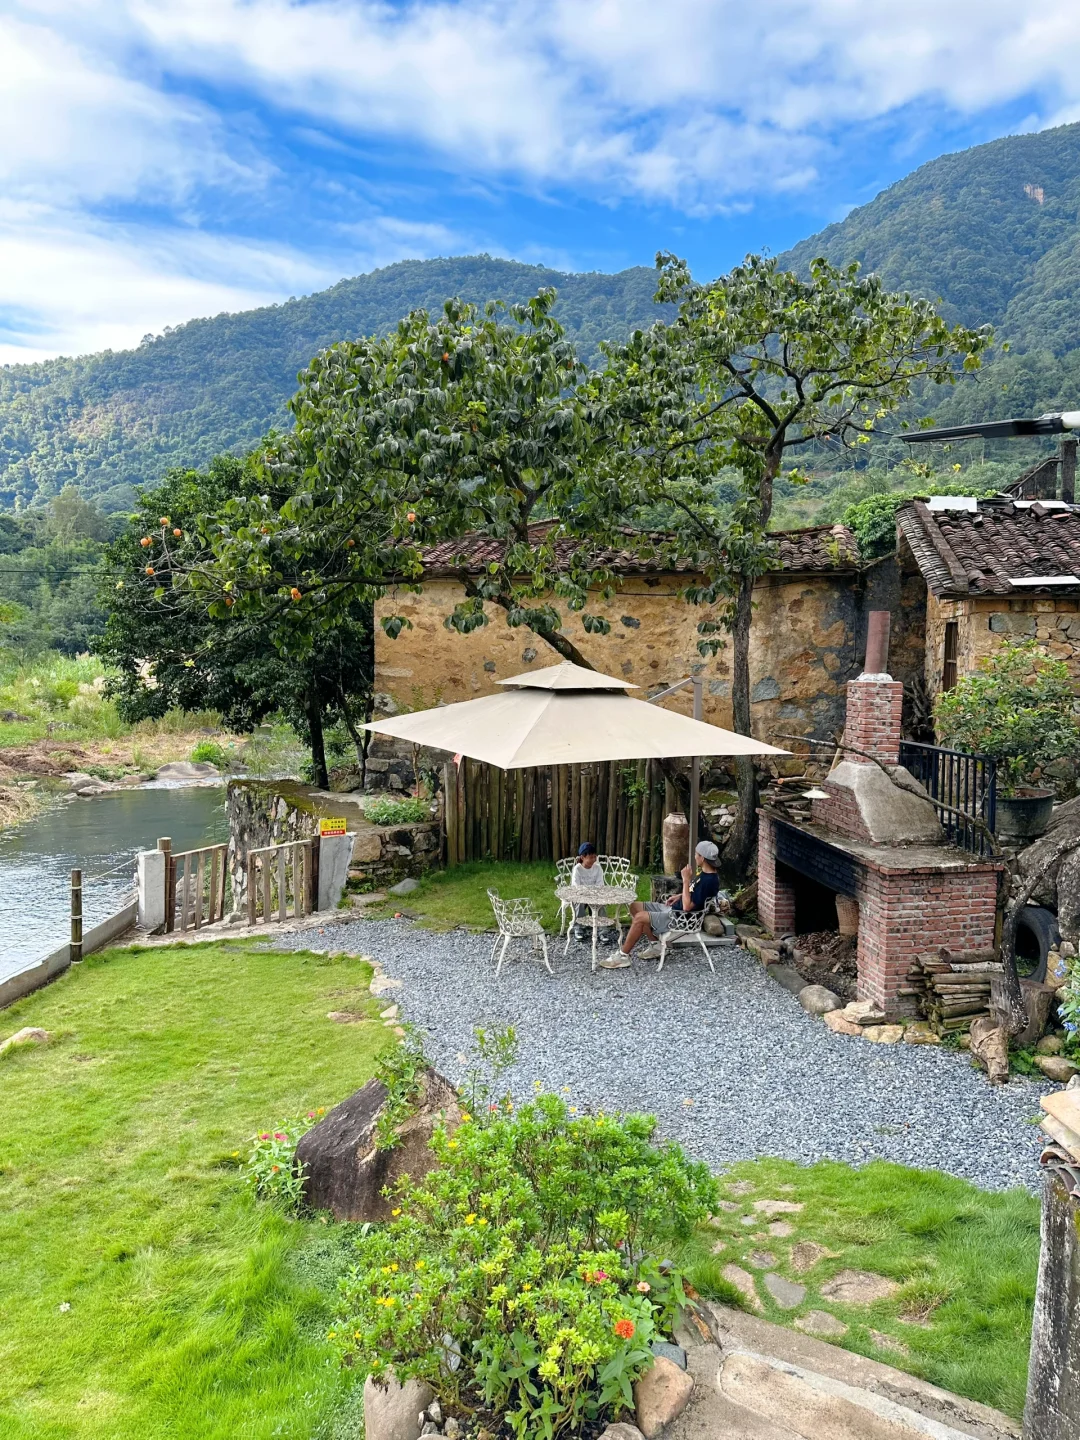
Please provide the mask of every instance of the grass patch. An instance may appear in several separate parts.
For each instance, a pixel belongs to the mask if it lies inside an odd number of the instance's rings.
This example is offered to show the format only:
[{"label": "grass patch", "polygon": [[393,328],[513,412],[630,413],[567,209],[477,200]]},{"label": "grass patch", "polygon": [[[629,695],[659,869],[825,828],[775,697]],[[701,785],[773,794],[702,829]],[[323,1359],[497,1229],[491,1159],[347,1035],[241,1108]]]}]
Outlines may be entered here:
[{"label": "grass patch", "polygon": [[[449,929],[461,926],[477,929],[495,929],[487,889],[496,889],[504,899],[523,897],[533,900],[539,908],[546,929],[555,931],[560,904],[555,897],[556,873],[553,862],[473,861],[450,869],[430,872],[421,879],[418,888],[402,900],[394,900],[366,909],[367,915],[392,913],[403,904],[424,928]],[[649,899],[649,881],[647,875],[639,878],[638,899]]]},{"label": "grass patch", "polygon": [[[947,1175],[876,1162],[858,1170],[830,1161],[807,1167],[772,1159],[733,1166],[722,1191],[737,1209],[720,1212],[700,1234],[687,1257],[691,1281],[706,1297],[724,1299],[714,1288],[726,1263],[735,1263],[755,1275],[767,1319],[788,1325],[811,1309],[829,1310],[850,1328],[836,1343],[1020,1418],[1023,1410],[1039,1249],[1039,1201],[1025,1190],[991,1194]],[[845,1305],[821,1296],[820,1287],[841,1270],[868,1271],[896,1282],[895,1295],[867,1306]],[[807,1287],[806,1299],[795,1311],[783,1311],[771,1301],[749,1252],[766,1250],[776,1258],[775,1271]],[[768,1198],[802,1204],[802,1211],[761,1217],[760,1223],[744,1227],[742,1219],[756,1214],[753,1201]],[[812,1241],[831,1252],[802,1274],[792,1266],[792,1250],[802,1241]],[[792,1225],[794,1233],[786,1238],[770,1235],[768,1226],[775,1221]],[[752,1193],[738,1195],[728,1187],[741,1179],[753,1185]],[[879,1343],[870,1332],[896,1341],[896,1348]],[[716,1257],[710,1251],[719,1241],[725,1246]]]},{"label": "grass patch", "polygon": [[367,989],[371,968],[358,959],[261,952],[244,943],[106,950],[52,986],[2,1013],[3,1034],[33,1024],[53,1032],[51,1046],[13,1052],[0,1061],[0,1433],[12,1440],[125,1440],[334,1435],[357,1399],[324,1338],[334,1283],[350,1228],[289,1220],[272,1206],[255,1203],[236,1167],[251,1134],[287,1114],[336,1102],[367,1080],[388,1033],[378,1024],[338,1025],[326,1020],[328,1010],[377,1011]]}]

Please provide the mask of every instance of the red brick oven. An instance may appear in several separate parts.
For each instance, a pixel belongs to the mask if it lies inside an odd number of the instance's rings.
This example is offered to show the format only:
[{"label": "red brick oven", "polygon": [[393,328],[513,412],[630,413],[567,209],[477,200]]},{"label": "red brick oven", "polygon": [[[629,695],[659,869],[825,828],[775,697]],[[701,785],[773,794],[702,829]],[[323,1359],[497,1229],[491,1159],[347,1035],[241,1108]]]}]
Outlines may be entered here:
[{"label": "red brick oven", "polygon": [[946,844],[931,801],[899,763],[902,685],[887,675],[888,613],[874,612],[868,637],[866,673],[847,684],[847,721],[841,748],[844,757],[822,784],[830,798],[814,801],[809,825],[767,808],[759,812],[758,906],[761,923],[776,936],[793,933],[796,921],[796,889],[800,875],[858,901],[858,997],[875,1002],[891,1020],[916,1013],[915,993],[908,984],[908,973],[915,956],[943,946],[953,951],[984,951],[994,947],[1000,862],[976,856]]}]

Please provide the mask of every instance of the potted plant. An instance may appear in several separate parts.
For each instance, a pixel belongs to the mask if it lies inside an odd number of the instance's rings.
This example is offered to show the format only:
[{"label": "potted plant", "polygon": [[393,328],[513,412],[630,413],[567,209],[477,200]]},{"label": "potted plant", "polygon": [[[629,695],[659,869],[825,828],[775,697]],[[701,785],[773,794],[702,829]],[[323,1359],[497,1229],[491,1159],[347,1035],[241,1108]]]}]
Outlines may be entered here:
[{"label": "potted plant", "polygon": [[1076,690],[1065,662],[1051,658],[1035,641],[1007,642],[1000,650],[979,660],[976,672],[959,680],[953,688],[938,697],[935,708],[936,731],[942,743],[962,750],[990,755],[997,763],[997,833],[1010,841],[1032,839],[1044,833],[1050,819],[1055,791],[1038,783],[1053,760],[1080,758],[1080,720]]}]

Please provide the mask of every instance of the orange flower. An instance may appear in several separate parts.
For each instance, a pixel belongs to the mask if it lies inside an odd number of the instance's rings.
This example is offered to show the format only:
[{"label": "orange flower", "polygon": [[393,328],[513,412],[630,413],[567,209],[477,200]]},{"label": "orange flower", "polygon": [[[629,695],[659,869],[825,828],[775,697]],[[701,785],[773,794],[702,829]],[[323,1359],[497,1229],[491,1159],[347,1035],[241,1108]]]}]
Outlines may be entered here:
[{"label": "orange flower", "polygon": [[144,548],[149,547],[152,542],[150,536],[144,536],[140,541],[140,545]]},{"label": "orange flower", "polygon": [[635,1332],[635,1328],[633,1322],[626,1318],[617,1320],[614,1326],[614,1333],[620,1338],[626,1340],[633,1338]]},{"label": "orange flower", "polygon": [[297,587],[292,587],[290,594],[293,601],[299,601],[301,598],[301,592]]},{"label": "orange flower", "polygon": [[178,527],[173,529],[173,536],[179,539],[182,535],[182,530]]},{"label": "orange flower", "polygon": [[149,565],[145,567],[145,573],[149,576],[153,576],[155,572],[153,567]]},{"label": "orange flower", "polygon": [[417,517],[415,512],[411,511],[407,513],[407,519],[409,523],[415,523]]}]

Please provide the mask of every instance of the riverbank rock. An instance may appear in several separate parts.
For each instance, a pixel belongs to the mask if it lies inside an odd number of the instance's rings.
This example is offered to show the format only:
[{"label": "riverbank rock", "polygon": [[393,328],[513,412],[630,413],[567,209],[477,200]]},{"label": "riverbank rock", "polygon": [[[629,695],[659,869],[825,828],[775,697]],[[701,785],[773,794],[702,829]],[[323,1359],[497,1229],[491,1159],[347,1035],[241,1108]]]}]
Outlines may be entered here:
[{"label": "riverbank rock", "polygon": [[369,1375],[365,1382],[363,1399],[365,1440],[418,1440],[423,1430],[425,1410],[435,1402],[435,1391],[425,1382],[410,1377],[402,1386],[391,1371],[379,1380]]},{"label": "riverbank rock", "polygon": [[423,1094],[413,1113],[399,1126],[394,1147],[380,1151],[375,1144],[376,1127],[387,1097],[386,1086],[374,1079],[333,1109],[300,1139],[295,1159],[305,1167],[304,1194],[306,1203],[313,1209],[331,1211],[338,1221],[381,1222],[390,1219],[391,1203],[381,1193],[386,1186],[392,1187],[406,1174],[416,1181],[424,1176],[436,1163],[429,1145],[433,1131],[442,1120],[451,1131],[461,1122],[461,1112],[454,1087],[433,1069],[425,1071]]},{"label": "riverbank rock", "polygon": [[53,1039],[51,1033],[41,1028],[35,1027],[25,1027],[10,1036],[0,1044],[0,1057],[11,1051],[34,1045],[46,1045]]},{"label": "riverbank rock", "polygon": [[685,1409],[694,1387],[692,1376],[666,1357],[659,1356],[634,1385],[633,1392],[637,1427],[646,1440],[652,1440]]},{"label": "riverbank rock", "polygon": [[164,765],[157,770],[155,778],[160,781],[188,781],[215,778],[221,774],[218,768],[210,762],[175,761]]}]

